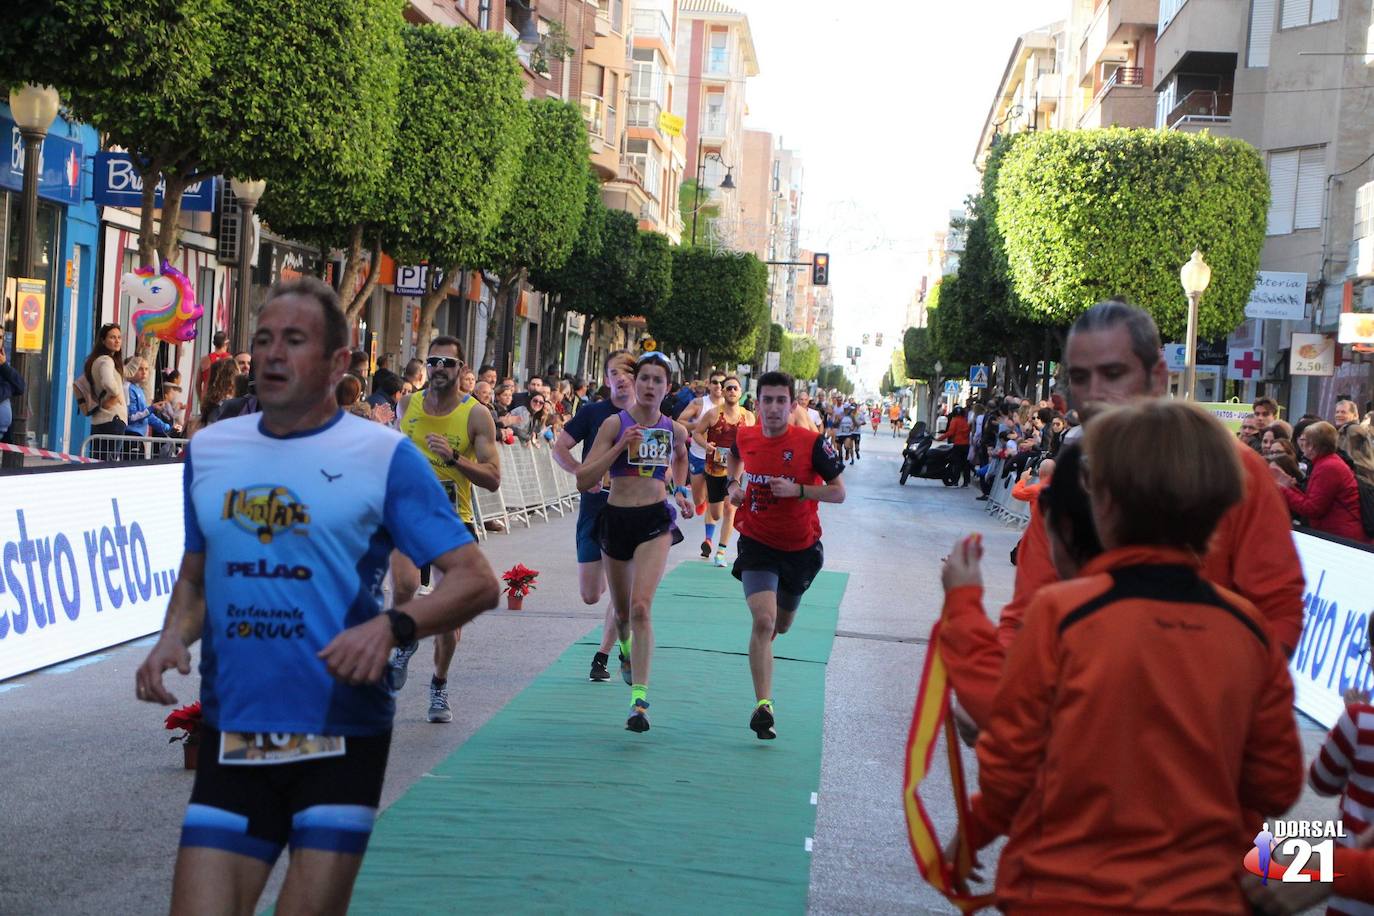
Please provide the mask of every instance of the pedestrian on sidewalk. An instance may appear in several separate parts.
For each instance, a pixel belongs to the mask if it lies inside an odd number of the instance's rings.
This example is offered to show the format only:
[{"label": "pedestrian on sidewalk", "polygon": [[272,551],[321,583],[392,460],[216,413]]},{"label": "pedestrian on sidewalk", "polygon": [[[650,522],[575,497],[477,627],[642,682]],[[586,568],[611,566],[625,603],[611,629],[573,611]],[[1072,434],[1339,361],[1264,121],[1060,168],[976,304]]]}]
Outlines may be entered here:
[{"label": "pedestrian on sidewalk", "polygon": [[11,399],[24,396],[26,388],[24,379],[8,361],[2,344],[0,347],[0,441],[4,440],[13,419]]}]

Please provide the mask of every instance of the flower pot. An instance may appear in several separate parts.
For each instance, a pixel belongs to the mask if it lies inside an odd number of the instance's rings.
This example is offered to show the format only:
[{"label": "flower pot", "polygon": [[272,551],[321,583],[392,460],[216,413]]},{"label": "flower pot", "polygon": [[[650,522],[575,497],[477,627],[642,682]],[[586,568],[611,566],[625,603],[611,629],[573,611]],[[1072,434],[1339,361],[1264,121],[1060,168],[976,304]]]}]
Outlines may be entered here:
[{"label": "flower pot", "polygon": [[187,770],[196,770],[198,758],[199,743],[191,740],[182,742],[184,755],[184,768]]},{"label": "flower pot", "polygon": [[507,594],[507,608],[510,610],[521,610],[523,603],[523,596],[518,596]]}]

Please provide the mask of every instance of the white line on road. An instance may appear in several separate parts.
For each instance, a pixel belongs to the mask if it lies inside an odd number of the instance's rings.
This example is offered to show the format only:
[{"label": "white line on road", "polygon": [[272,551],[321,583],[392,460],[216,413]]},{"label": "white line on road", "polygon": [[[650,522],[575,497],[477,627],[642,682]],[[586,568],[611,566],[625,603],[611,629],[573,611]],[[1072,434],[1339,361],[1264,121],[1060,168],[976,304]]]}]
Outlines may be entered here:
[{"label": "white line on road", "polygon": [[62,674],[69,673],[86,666],[106,660],[110,656],[102,654],[97,654],[83,657],[45,669],[45,673]]},{"label": "white line on road", "polygon": [[23,688],[27,686],[27,684],[21,683],[16,683],[14,684],[0,684],[0,693]]},{"label": "white line on road", "polygon": [[818,805],[818,793],[814,792],[810,796],[810,804],[814,806]]},{"label": "white line on road", "polygon": [[807,837],[805,841],[805,852],[811,853],[813,849],[813,837]]}]

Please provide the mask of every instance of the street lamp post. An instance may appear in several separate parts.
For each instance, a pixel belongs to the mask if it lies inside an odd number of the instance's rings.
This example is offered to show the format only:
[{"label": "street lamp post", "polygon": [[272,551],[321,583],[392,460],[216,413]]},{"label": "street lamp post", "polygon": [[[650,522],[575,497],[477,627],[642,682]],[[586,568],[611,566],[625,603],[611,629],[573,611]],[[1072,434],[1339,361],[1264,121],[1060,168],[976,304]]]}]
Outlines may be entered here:
[{"label": "street lamp post", "polygon": [[1211,269],[1204,259],[1200,251],[1195,249],[1190,259],[1180,270],[1180,279],[1189,302],[1185,348],[1185,372],[1183,384],[1183,396],[1190,400],[1196,400],[1197,342],[1200,300],[1209,284],[1211,276]]},{"label": "street lamp post", "polygon": [[[37,195],[41,172],[42,143],[58,112],[61,103],[57,91],[51,87],[30,84],[10,92],[9,101],[12,115],[24,141],[24,168],[21,201],[22,221],[20,231],[18,266],[21,278],[33,278],[38,270],[37,209]],[[12,400],[13,420],[9,434],[10,441],[22,445],[27,444],[29,414],[27,397],[17,394]],[[27,380],[29,365],[29,354],[15,352],[15,371]],[[7,452],[2,456],[5,467],[23,466],[23,455]],[[16,304],[12,337],[17,348],[18,308]]]},{"label": "street lamp post", "polygon": [[240,213],[239,254],[235,317],[233,324],[234,353],[249,349],[248,333],[250,305],[251,267],[252,254],[250,244],[253,228],[253,213],[265,190],[266,180],[259,180],[234,178],[231,182],[231,187],[236,197]]},{"label": "street lamp post", "polygon": [[705,163],[707,159],[714,159],[727,169],[727,173],[719,187],[724,190],[733,190],[736,186],[732,178],[733,167],[726,163],[719,153],[702,154],[703,142],[699,136],[697,156],[696,173],[697,178],[695,196],[693,203],[691,244],[696,245],[697,225],[697,215],[702,206],[701,200],[705,178]]}]

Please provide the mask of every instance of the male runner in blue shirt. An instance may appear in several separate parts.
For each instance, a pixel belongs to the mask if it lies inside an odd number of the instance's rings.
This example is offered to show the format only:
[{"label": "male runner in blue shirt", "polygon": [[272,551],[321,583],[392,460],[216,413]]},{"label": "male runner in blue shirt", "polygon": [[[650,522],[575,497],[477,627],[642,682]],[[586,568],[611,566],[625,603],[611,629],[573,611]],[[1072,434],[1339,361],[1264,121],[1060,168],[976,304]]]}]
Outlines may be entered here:
[{"label": "male runner in blue shirt", "polygon": [[[136,674],[137,697],[167,705],[177,701],[163,684],[164,671],[190,672],[189,646],[201,640],[203,746],[177,858],[171,904],[172,913],[252,912],[281,850],[289,844],[292,856],[276,911],[345,913],[375,818],[389,749],[395,701],[380,682],[390,653],[397,644],[455,629],[497,604],[499,593],[494,575],[416,447],[397,432],[339,411],[333,391],[348,366],[347,325],[334,291],[312,277],[273,288],[260,312],[252,347],[262,413],[223,421],[200,432],[185,455],[185,551],[160,640]],[[435,592],[382,614],[381,586],[392,547],[445,573]]]}]

